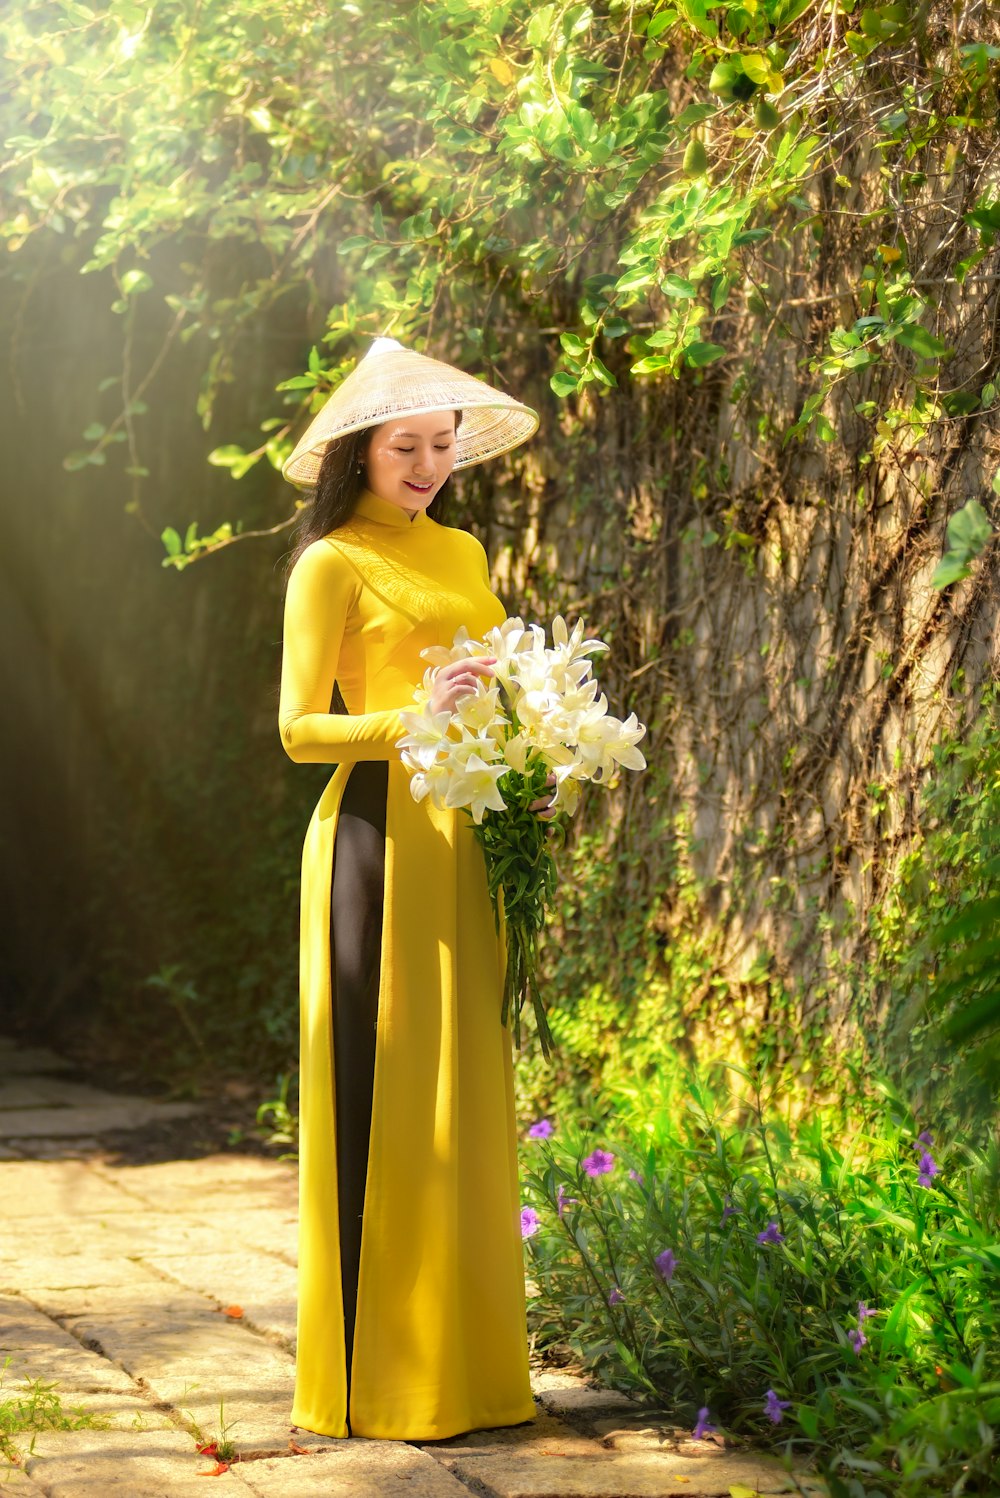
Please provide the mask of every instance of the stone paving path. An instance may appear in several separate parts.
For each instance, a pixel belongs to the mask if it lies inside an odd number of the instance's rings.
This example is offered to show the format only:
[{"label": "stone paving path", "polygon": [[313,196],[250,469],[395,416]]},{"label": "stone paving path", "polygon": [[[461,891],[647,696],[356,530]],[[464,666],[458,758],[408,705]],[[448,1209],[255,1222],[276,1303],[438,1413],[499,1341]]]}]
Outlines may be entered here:
[{"label": "stone paving path", "polygon": [[790,1480],[777,1460],[673,1428],[670,1418],[564,1372],[533,1371],[537,1417],[517,1427],[473,1432],[447,1441],[412,1443],[321,1437],[290,1427],[295,1325],[295,1169],[287,1163],[232,1153],[161,1164],[116,1166],[100,1141],[106,1131],[145,1125],[189,1107],[125,1098],[73,1083],[63,1062],[48,1052],[19,1050],[0,1038],[0,1369],[7,1358],[0,1398],[24,1390],[23,1379],[54,1381],[65,1409],[82,1409],[99,1418],[101,1427],[45,1432],[16,1438],[24,1456],[17,1467],[0,1462],[0,1493],[27,1498],[207,1498],[204,1478],[215,1462],[197,1453],[197,1438],[218,1436],[221,1409],[236,1445],[237,1461],[216,1480],[232,1498],[470,1498],[737,1498],[795,1492],[822,1498],[816,1479]]}]

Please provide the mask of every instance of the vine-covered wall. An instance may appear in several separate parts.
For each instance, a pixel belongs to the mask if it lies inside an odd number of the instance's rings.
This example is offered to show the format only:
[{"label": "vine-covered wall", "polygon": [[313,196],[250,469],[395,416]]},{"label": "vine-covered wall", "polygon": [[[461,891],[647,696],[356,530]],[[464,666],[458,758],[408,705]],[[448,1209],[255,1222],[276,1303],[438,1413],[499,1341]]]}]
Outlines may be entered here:
[{"label": "vine-covered wall", "polygon": [[[301,826],[316,786],[276,757],[272,720],[282,556],[294,499],[276,472],[305,422],[376,333],[388,333],[480,372],[541,408],[541,436],[507,461],[463,478],[455,519],[481,534],[510,612],[579,614],[614,647],[599,669],[613,709],[646,721],[649,770],[590,802],[561,858],[565,892],[546,959],[571,1071],[623,1048],[666,1045],[765,1050],[813,1075],[880,1015],[871,928],[920,829],[919,796],[934,745],[965,738],[995,669],[997,581],[991,522],[998,466],[997,105],[1000,27],[988,4],[854,5],[838,0],[531,5],[470,0],[317,10],[296,0],[217,7],[33,0],[2,21],[5,131],[13,157],[0,185],[12,512],[4,585],[26,625],[15,678],[22,800],[7,840],[22,879],[19,988],[33,1006],[56,886],[64,922],[80,925],[60,990],[123,1011],[155,995],[193,1044],[251,1054],[255,1015],[269,1014],[268,1059],[294,1044],[294,895]],[[46,737],[57,702],[74,732]],[[76,890],[92,892],[82,925]]]}]

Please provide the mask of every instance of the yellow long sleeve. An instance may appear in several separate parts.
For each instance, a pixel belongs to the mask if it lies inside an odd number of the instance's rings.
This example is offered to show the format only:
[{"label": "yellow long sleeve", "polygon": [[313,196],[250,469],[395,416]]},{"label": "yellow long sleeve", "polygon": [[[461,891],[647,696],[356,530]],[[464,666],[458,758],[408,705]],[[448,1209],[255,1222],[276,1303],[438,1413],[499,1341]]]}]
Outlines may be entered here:
[{"label": "yellow long sleeve", "polygon": [[289,577],[284,610],[283,653],[279,707],[279,730],[283,746],[292,761],[303,763],[340,763],[401,758],[394,744],[405,732],[398,711],[413,708],[412,699],[396,708],[358,714],[334,714],[329,711],[349,613],[360,596],[362,580],[336,546],[322,540],[313,543],[301,554]]}]

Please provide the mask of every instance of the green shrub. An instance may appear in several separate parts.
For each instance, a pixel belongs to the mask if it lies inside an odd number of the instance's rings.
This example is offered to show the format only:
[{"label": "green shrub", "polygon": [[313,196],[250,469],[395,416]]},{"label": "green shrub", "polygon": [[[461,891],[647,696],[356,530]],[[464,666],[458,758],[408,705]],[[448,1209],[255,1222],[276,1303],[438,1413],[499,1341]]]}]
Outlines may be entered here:
[{"label": "green shrub", "polygon": [[528,1317],[538,1345],[565,1344],[608,1384],[656,1400],[695,1425],[699,1410],[717,1426],[803,1459],[814,1457],[835,1498],[998,1492],[996,1436],[1000,1421],[1000,1203],[997,1141],[982,1150],[950,1134],[944,1121],[915,1119],[888,1082],[875,1099],[860,1092],[847,1108],[816,1108],[796,1122],[762,1091],[762,1075],[731,1068],[749,1084],[741,1097],[725,1091],[718,1071],[706,1082],[692,1072],[608,1098],[612,1111],[600,1121],[578,1114],[535,1124],[525,1147],[523,1228],[534,1289]]}]

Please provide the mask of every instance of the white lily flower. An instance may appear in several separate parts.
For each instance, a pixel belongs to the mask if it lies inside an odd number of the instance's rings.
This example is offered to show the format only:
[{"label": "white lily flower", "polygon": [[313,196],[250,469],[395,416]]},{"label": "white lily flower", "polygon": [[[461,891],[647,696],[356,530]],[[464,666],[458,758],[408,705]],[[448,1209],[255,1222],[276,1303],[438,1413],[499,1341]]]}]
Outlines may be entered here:
[{"label": "white lily flower", "polygon": [[503,776],[510,772],[507,763],[489,764],[478,755],[472,753],[465,762],[464,769],[453,777],[445,797],[445,805],[452,807],[469,807],[476,825],[481,825],[485,809],[501,811],[507,809],[497,782]]},{"label": "white lily flower", "polygon": [[499,688],[495,685],[485,687],[480,684],[474,691],[463,695],[456,702],[454,712],[461,725],[473,732],[481,732],[497,721],[498,714]]},{"label": "white lily flower", "polygon": [[448,742],[448,732],[451,722],[451,714],[446,711],[436,714],[406,711],[400,713],[400,720],[409,731],[404,737],[397,741],[396,747],[401,749],[403,762],[411,769],[429,769],[437,758],[443,745]]}]

